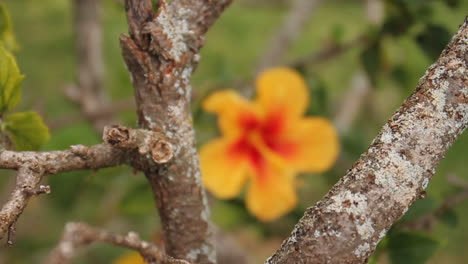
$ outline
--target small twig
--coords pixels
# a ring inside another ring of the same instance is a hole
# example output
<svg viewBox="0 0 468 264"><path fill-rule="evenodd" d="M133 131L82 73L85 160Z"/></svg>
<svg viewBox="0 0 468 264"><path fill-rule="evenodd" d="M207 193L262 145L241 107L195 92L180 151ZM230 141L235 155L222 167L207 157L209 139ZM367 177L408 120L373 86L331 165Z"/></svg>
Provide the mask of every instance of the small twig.
<svg viewBox="0 0 468 264"><path fill-rule="evenodd" d="M111 244L120 247L137 250L148 264L191 264L184 260L180 260L174 259L167 255L155 245L140 239L139 235L134 232L130 232L126 235L118 235L88 225L84 223L75 223L73 222L66 225L61 240L51 253L44 263L51 264L68 264L75 257L79 249L93 243L102 243Z"/></svg>
<svg viewBox="0 0 468 264"><path fill-rule="evenodd" d="M346 134L352 126L354 121L361 111L362 108L370 94L372 90L371 85L367 76L367 75L362 72L357 72L353 78L350 86L344 95L342 99L334 119L333 122L338 131L342 134Z"/></svg>
<svg viewBox="0 0 468 264"><path fill-rule="evenodd" d="M466 189L468 189L468 181L464 180L465 179L460 178L453 174L449 174L448 176L447 174L447 179L448 183L452 184L452 185L460 187Z"/></svg>
<svg viewBox="0 0 468 264"><path fill-rule="evenodd" d="M8 230L6 244L7 247L11 247L14 243L16 232L16 221L12 223L11 223L9 227L8 226Z"/></svg>
<svg viewBox="0 0 468 264"><path fill-rule="evenodd" d="M13 240L13 236L15 229L15 225L18 218L21 214L26 206L29 200L35 193L30 190L36 189L40 182L44 173L39 167L35 167L34 170L21 164L22 167L18 168L16 185L9 198L0 210L0 240L7 232L8 234L7 244L11 244Z"/></svg>

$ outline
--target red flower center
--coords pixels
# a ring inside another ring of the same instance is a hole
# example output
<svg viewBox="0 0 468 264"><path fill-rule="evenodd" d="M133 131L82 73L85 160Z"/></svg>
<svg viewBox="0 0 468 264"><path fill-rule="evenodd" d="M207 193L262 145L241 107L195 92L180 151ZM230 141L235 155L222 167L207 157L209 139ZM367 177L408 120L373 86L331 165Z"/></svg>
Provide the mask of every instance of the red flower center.
<svg viewBox="0 0 468 264"><path fill-rule="evenodd" d="M267 169L267 163L266 159L259 148L257 144L253 141L258 138L260 139L260 144L262 144L271 151L285 158L287 158L294 154L296 149L296 144L290 141L285 138L286 121L284 115L279 111L269 113L262 119L253 113L245 113L239 117L238 121L242 131L238 140L234 142L229 151L232 156L247 159L251 167L255 170L260 181L265 180Z"/></svg>

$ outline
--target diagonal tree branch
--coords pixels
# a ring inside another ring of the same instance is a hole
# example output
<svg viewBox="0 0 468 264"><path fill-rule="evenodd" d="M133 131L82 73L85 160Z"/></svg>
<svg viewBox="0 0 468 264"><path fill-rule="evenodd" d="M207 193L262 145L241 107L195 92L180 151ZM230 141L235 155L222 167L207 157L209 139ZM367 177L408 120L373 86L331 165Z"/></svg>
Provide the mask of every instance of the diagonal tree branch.
<svg viewBox="0 0 468 264"><path fill-rule="evenodd" d="M111 233L107 231L95 228L84 223L67 223L61 240L51 253L48 258L44 263L51 264L69 264L76 254L76 251L83 247L93 243L105 243L138 251L148 264L189 264L187 261L174 259L168 256L154 244L141 240L137 233L131 232L124 236Z"/></svg>
<svg viewBox="0 0 468 264"><path fill-rule="evenodd" d="M295 227L290 237L284 241L280 249L264 263L268 264L291 263L365 263L392 224L400 218L414 201L420 198L441 159L450 146L468 125L468 17L440 57L427 71L420 81L416 90L397 111L387 123L368 149L346 174L321 201L306 211L303 217Z"/></svg>
<svg viewBox="0 0 468 264"><path fill-rule="evenodd" d="M170 142L178 142L174 147L174 158L165 165L140 167L150 182L158 206L168 254L176 258L202 264L215 262L215 254L212 229L209 222L209 212L205 192L201 183L201 176L194 141L194 134L190 109L191 88L190 78L200 59L199 51L204 43L204 34L225 8L230 4L232 0L189 0L159 1L157 14L153 14L153 9L150 0L126 0L125 4L130 36L122 35L120 40L124 59L131 76L135 92L139 127L165 134Z"/></svg>

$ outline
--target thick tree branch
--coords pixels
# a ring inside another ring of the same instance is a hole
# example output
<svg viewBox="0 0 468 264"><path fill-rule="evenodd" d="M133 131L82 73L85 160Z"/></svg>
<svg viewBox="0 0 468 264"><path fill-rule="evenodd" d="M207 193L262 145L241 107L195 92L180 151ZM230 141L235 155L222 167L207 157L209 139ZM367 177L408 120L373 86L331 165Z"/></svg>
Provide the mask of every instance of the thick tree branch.
<svg viewBox="0 0 468 264"><path fill-rule="evenodd" d="M131 232L124 236L111 233L107 231L98 229L83 223L68 223L65 228L61 241L51 253L48 258L44 263L51 264L70 264L79 249L93 243L105 243L138 251L148 264L189 264L187 261L174 259L168 256L154 244L144 241L139 238L138 234Z"/></svg>
<svg viewBox="0 0 468 264"><path fill-rule="evenodd" d="M320 202L306 211L303 217L294 229L290 237L284 241L280 249L264 263L270 264L289 263L365 263L392 224L400 218L414 201L420 198L441 159L450 146L468 125L468 18L442 54L437 62L430 67L420 81L416 90L405 102L387 123L368 149L346 174Z"/></svg>
<svg viewBox="0 0 468 264"><path fill-rule="evenodd" d="M194 141L194 134L190 109L191 88L190 78L200 58L198 53L204 42L204 34L231 0L189 0L159 1L158 12L154 15L150 0L126 0L125 4L130 36L121 35L122 52L134 85L139 124L141 128L163 133L174 146L174 157L169 163L157 166L140 166L151 184L159 210L168 254L176 258L202 264L215 262L215 255L212 230L209 223L209 211L204 190L201 181L200 171Z"/></svg>

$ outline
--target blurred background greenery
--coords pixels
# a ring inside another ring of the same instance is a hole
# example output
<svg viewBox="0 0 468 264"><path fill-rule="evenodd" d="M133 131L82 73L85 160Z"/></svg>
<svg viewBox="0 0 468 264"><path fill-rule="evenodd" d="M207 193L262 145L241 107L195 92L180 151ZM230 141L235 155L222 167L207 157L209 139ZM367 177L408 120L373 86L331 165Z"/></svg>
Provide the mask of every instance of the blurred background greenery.
<svg viewBox="0 0 468 264"><path fill-rule="evenodd" d="M366 18L365 1L351 0L330 0L321 2L310 17L300 37L289 51L285 62L291 62L331 47L343 45L362 36L366 39L320 63L307 63L298 68L308 81L311 94L310 114L325 116L332 120L345 102L354 76L359 72L366 72L373 85L368 97L361 102L361 111L347 131L341 135L342 153L335 167L322 175L301 175L299 189L301 200L297 209L281 219L271 223L261 223L248 214L241 199L227 201L211 200L213 220L252 254L252 263L260 263L276 249L307 207L318 201L368 146L384 123L416 86L418 80L440 52L465 18L468 8L468 1L446 0L385 0L385 20L382 27L369 24ZM47 179L52 189L52 194L32 200L17 224L16 242L12 248L0 248L0 264L39 263L59 239L65 223L69 221L82 221L123 233L130 230L138 231L148 241L158 236L158 219L150 189L142 175L124 167L103 170L71 172L52 176ZM79 109L64 96L63 87L74 80L76 65L71 1L57 0L28 1L24 0L1 0L9 10L20 47L16 54L19 66L26 78L23 84L23 96L20 109L31 109L40 112L48 124L53 124L51 140L44 146L43 150L64 149L73 144L95 144L101 141L91 124L83 118L62 127L59 122L79 113ZM239 0L232 5L209 32L202 54L202 60L193 78L194 94L193 110L199 145L218 135L214 117L202 112L199 106L204 97L215 89L230 88L241 89L252 82L258 62L288 10L289 1ZM401 232L405 224L402 222L382 244L379 258L375 263L466 263L468 254L468 202L463 201L441 215L433 228L422 235ZM105 0L103 9L105 72L105 88L113 100L132 98L133 91L121 57L118 36L128 30L123 7L118 1ZM468 137L465 133L451 148L428 187L426 199L417 201L402 221L417 221L424 215L432 212L463 189L447 182L449 174L468 181L468 171L465 163L468 156ZM77 259L75 263L108 263L124 251L110 246L96 245ZM15 181L11 171L1 171L0 184L0 202L5 200ZM121 123L131 126L136 124L135 112L130 109L119 113ZM407 255L424 254L413 259Z"/></svg>

